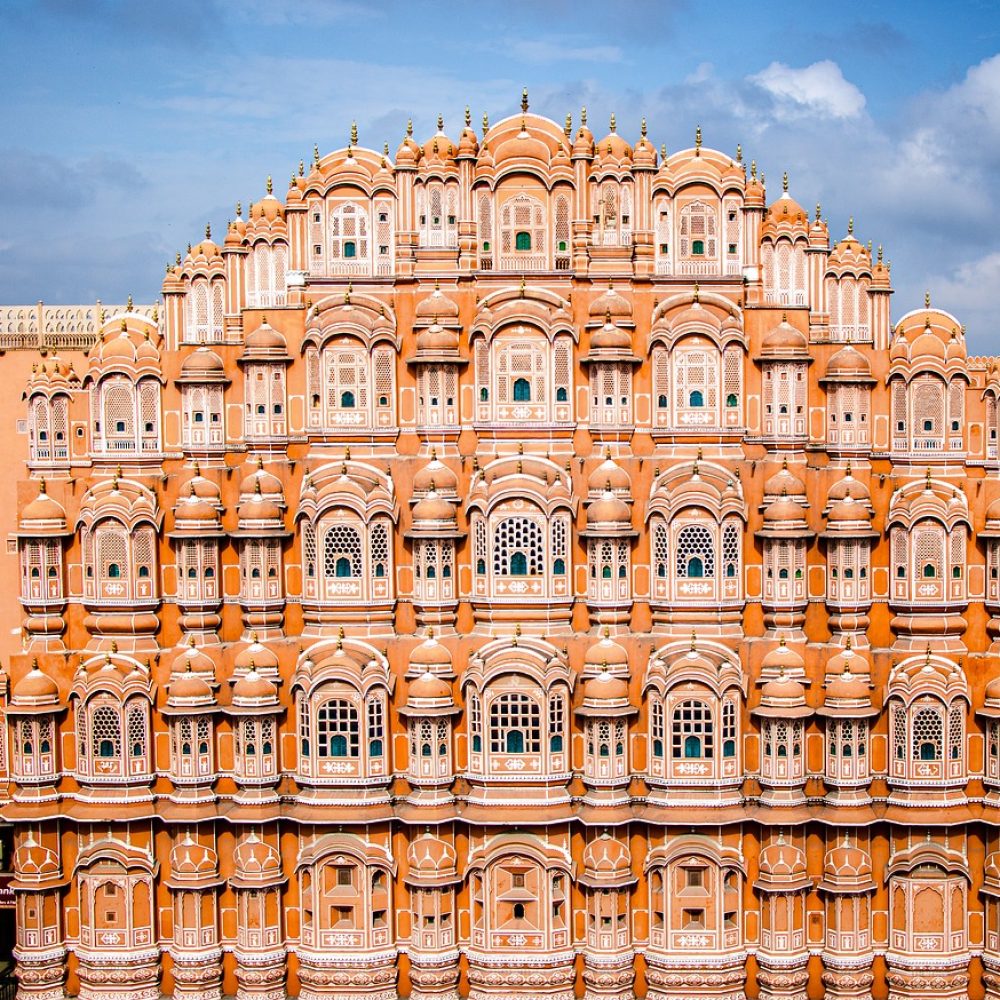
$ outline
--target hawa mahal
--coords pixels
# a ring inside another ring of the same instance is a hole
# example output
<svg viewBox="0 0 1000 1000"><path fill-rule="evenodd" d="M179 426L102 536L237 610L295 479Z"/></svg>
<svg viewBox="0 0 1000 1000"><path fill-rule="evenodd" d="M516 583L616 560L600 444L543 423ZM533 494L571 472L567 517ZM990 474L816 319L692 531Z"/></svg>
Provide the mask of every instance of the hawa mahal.
<svg viewBox="0 0 1000 1000"><path fill-rule="evenodd" d="M848 226L840 238L783 190L769 201L755 164L701 145L673 152L621 136L530 114L525 94L519 114L417 143L410 128L393 157L357 144L300 163L281 197L271 191L168 265L157 306L3 307L0 318L8 423L0 498L8 515L0 702L9 735L0 752L10 938L20 1000L285 1000L603 1000L1000 998L1000 487L998 359L968 357L961 319L919 301L890 319L890 264Z"/></svg>

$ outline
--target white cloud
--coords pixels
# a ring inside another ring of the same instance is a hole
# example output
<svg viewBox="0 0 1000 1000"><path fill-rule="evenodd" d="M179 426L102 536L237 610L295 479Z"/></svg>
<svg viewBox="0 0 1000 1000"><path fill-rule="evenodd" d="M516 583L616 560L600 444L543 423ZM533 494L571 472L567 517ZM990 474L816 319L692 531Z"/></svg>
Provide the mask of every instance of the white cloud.
<svg viewBox="0 0 1000 1000"><path fill-rule="evenodd" d="M763 89L774 98L776 105L775 111L780 118L790 119L809 116L839 119L852 119L861 115L866 105L865 96L856 86L845 79L838 65L831 60L824 60L802 68L794 68L779 62L773 62L758 74L749 77L749 81Z"/></svg>

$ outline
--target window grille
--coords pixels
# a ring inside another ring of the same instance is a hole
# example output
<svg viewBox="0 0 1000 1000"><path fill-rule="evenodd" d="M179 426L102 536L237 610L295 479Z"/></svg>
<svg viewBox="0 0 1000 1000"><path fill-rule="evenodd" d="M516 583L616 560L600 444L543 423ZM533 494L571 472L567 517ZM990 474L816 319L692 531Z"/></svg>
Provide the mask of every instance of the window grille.
<svg viewBox="0 0 1000 1000"><path fill-rule="evenodd" d="M653 758L663 758L664 752L665 724L663 703L657 693L650 692L650 727L651 749Z"/></svg>
<svg viewBox="0 0 1000 1000"><path fill-rule="evenodd" d="M99 758L121 760L121 722L118 709L109 705L100 705L92 710L91 743L95 757ZM81 752L86 752L85 744Z"/></svg>
<svg viewBox="0 0 1000 1000"><path fill-rule="evenodd" d="M678 579L703 578L713 579L715 575L715 550L713 534L708 528L700 524L683 526L677 535L676 556L676 571Z"/></svg>
<svg viewBox="0 0 1000 1000"><path fill-rule="evenodd" d="M672 752L674 760L689 759L711 759L713 755L714 729L712 710L708 704L695 700L688 700L675 707L673 711L672 726Z"/></svg>
<svg viewBox="0 0 1000 1000"><path fill-rule="evenodd" d="M521 517L511 517L500 521L496 527L494 541L494 573L500 576L523 575L535 576L544 573L544 540L541 526L535 521Z"/></svg>
<svg viewBox="0 0 1000 1000"><path fill-rule="evenodd" d="M550 751L559 753L563 749L565 718L565 701L561 694L551 695L549 702L549 729Z"/></svg>
<svg viewBox="0 0 1000 1000"><path fill-rule="evenodd" d="M666 578L669 561L668 531L664 522L657 520L653 527L653 548L656 578Z"/></svg>
<svg viewBox="0 0 1000 1000"><path fill-rule="evenodd" d="M357 708L345 699L329 699L319 706L316 713L316 733L317 753L320 758L335 757L357 758L359 754L359 723Z"/></svg>
<svg viewBox="0 0 1000 1000"><path fill-rule="evenodd" d="M942 710L935 708L920 708L913 716L911 754L913 760L931 760L938 761L943 758L943 727Z"/></svg>
<svg viewBox="0 0 1000 1000"><path fill-rule="evenodd" d="M541 753L541 716L538 702L528 695L514 692L501 695L494 699L490 706L490 751L495 754L522 753Z"/></svg>
<svg viewBox="0 0 1000 1000"><path fill-rule="evenodd" d="M328 526L323 537L323 572L326 579L343 578L361 578L363 565L362 560L361 535L359 529L349 524L335 523Z"/></svg>

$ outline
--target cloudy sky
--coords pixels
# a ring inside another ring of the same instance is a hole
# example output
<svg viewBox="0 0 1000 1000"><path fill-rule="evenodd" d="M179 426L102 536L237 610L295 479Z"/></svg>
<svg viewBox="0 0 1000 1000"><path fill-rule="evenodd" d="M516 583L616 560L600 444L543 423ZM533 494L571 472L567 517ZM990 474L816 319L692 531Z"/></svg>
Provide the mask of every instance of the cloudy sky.
<svg viewBox="0 0 1000 1000"><path fill-rule="evenodd" d="M206 221L220 234L236 202L261 197L268 173L281 191L299 160L345 144L355 119L363 146L396 148L410 117L418 136L431 134L439 112L454 136L468 104L476 121L515 113L523 85L529 88L532 109L561 120L584 105L598 137L615 111L620 132L634 141L644 114L656 147L688 148L700 123L707 145L734 152L738 141L766 173L773 198L787 169L793 196L808 208L820 201L835 236L842 236L852 215L859 238L883 244L893 267L895 316L922 304L924 290L966 324L974 353L1000 353L997 307L1000 303L1000 0L807 3L704 3L697 0L465 0L461 2L330 0L7 0L0 9L0 169L8 201L0 237L0 303L151 299L157 295L165 263L203 232Z"/></svg>

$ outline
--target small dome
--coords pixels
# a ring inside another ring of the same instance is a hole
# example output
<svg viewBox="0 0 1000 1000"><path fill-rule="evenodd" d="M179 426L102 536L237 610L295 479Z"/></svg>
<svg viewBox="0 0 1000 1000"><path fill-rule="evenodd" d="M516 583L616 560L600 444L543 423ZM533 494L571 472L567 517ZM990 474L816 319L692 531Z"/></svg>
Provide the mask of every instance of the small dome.
<svg viewBox="0 0 1000 1000"><path fill-rule="evenodd" d="M627 331L615 326L609 319L606 323L592 334L590 340L590 346L592 350L605 350L630 351L632 347L632 337Z"/></svg>
<svg viewBox="0 0 1000 1000"><path fill-rule="evenodd" d="M433 487L437 491L452 495L457 491L457 475L432 453L432 460L415 473L413 483L414 492L421 493L429 492Z"/></svg>
<svg viewBox="0 0 1000 1000"><path fill-rule="evenodd" d="M985 690L985 696L986 700L1000 702L1000 674L987 683Z"/></svg>
<svg viewBox="0 0 1000 1000"><path fill-rule="evenodd" d="M202 676L192 671L189 666L188 671L182 674L174 680L170 682L167 689L168 701L188 705L210 703L214 700L211 688Z"/></svg>
<svg viewBox="0 0 1000 1000"><path fill-rule="evenodd" d="M608 288L591 302L589 309L589 315L593 321L605 322L608 318L612 320L631 321L633 317L632 304L613 287L613 283L609 282Z"/></svg>
<svg viewBox="0 0 1000 1000"><path fill-rule="evenodd" d="M277 690L274 684L266 678L261 676L255 669L251 669L246 675L238 679L232 689L232 704L237 707L249 707L276 704L277 698Z"/></svg>
<svg viewBox="0 0 1000 1000"><path fill-rule="evenodd" d="M584 668L586 672L596 671L602 672L608 669L621 668L622 672L627 672L629 662L626 650L606 634L601 640L592 644L586 652Z"/></svg>
<svg viewBox="0 0 1000 1000"><path fill-rule="evenodd" d="M216 875L218 871L218 855L214 849L196 842L188 835L173 848L170 854L170 877L181 881Z"/></svg>
<svg viewBox="0 0 1000 1000"><path fill-rule="evenodd" d="M411 842L407 853L409 870L409 874L419 879L424 878L437 879L457 875L457 855L455 850L450 844L428 832Z"/></svg>
<svg viewBox="0 0 1000 1000"><path fill-rule="evenodd" d="M254 471L249 474L240 482L240 494L245 497L259 493L269 496L283 496L283 488L280 480L272 473L264 469L262 461L258 459L258 463Z"/></svg>
<svg viewBox="0 0 1000 1000"><path fill-rule="evenodd" d="M602 493L606 490L630 493L631 483L627 472L614 462L609 456L592 471L588 478L588 490L592 493Z"/></svg>
<svg viewBox="0 0 1000 1000"><path fill-rule="evenodd" d="M870 521L869 508L859 501L848 497L844 498L830 506L828 517L829 522L860 521Z"/></svg>
<svg viewBox="0 0 1000 1000"><path fill-rule="evenodd" d="M761 690L761 704L766 707L778 710L790 710L799 709L805 706L805 691L803 685L797 680L782 673L778 678L768 681Z"/></svg>
<svg viewBox="0 0 1000 1000"><path fill-rule="evenodd" d="M846 664L844 670L829 683L826 690L826 702L870 702L868 685L865 679L852 673ZM832 659L828 664L828 669L834 664Z"/></svg>
<svg viewBox="0 0 1000 1000"><path fill-rule="evenodd" d="M765 336L762 343L762 354L782 354L808 355L808 343L806 337L786 320L788 319L783 316L782 321Z"/></svg>
<svg viewBox="0 0 1000 1000"><path fill-rule="evenodd" d="M849 344L831 356L827 363L825 374L826 378L835 378L848 379L852 378L867 379L871 377L871 369L869 363L862 353Z"/></svg>
<svg viewBox="0 0 1000 1000"><path fill-rule="evenodd" d="M593 524L612 523L627 524L631 523L631 514L627 505L610 491L606 489L601 498L591 503L587 509L587 524Z"/></svg>
<svg viewBox="0 0 1000 1000"><path fill-rule="evenodd" d="M281 875L281 856L275 848L259 839L256 833L252 833L238 844L233 855L237 877L257 881Z"/></svg>
<svg viewBox="0 0 1000 1000"><path fill-rule="evenodd" d="M870 495L868 489L863 482L853 477L849 467L847 473L843 479L839 480L831 486L828 495L828 501L832 503L847 498L859 501L867 505L870 501Z"/></svg>
<svg viewBox="0 0 1000 1000"><path fill-rule="evenodd" d="M415 311L415 320L430 323L437 321L448 320L457 321L459 316L459 305L447 295L441 291L440 287L436 286L432 293L417 304Z"/></svg>
<svg viewBox="0 0 1000 1000"><path fill-rule="evenodd" d="M255 351L285 352L287 348L287 343L283 335L270 326L265 318L257 328L245 336L244 340L245 348L249 351Z"/></svg>
<svg viewBox="0 0 1000 1000"><path fill-rule="evenodd" d="M760 874L780 879L791 879L800 878L807 875L807 864L804 852L796 846L785 842L781 835L778 841L767 846L761 853L759 859Z"/></svg>
<svg viewBox="0 0 1000 1000"><path fill-rule="evenodd" d="M39 494L22 509L20 520L22 524L34 522L60 522L65 523L66 515L64 507L47 494L44 480L40 482Z"/></svg>
<svg viewBox="0 0 1000 1000"><path fill-rule="evenodd" d="M583 692L585 701L589 702L608 701L628 701L628 686L626 681L620 677L614 676L605 668L601 673L585 682Z"/></svg>
<svg viewBox="0 0 1000 1000"><path fill-rule="evenodd" d="M774 672L798 673L804 670L804 660L799 653L787 645L783 637L777 646L769 651L762 660L761 670L769 673Z"/></svg>
<svg viewBox="0 0 1000 1000"><path fill-rule="evenodd" d="M184 359L181 366L182 375L206 374L215 376L225 374L224 363L217 353L203 346L198 348Z"/></svg>
<svg viewBox="0 0 1000 1000"><path fill-rule="evenodd" d="M790 471L786 461L778 472L766 480L763 493L767 496L773 496L806 497L806 487L800 478Z"/></svg>
<svg viewBox="0 0 1000 1000"><path fill-rule="evenodd" d="M410 684L408 691L409 699L436 700L452 701L452 692L451 687L445 680L428 670Z"/></svg>
<svg viewBox="0 0 1000 1000"><path fill-rule="evenodd" d="M37 660L33 660L31 668L14 686L12 692L12 697L15 702L22 704L42 705L47 704L57 704L59 699L59 690L56 682L39 668Z"/></svg>
<svg viewBox="0 0 1000 1000"><path fill-rule="evenodd" d="M216 523L218 519L217 509L207 500L200 498L190 492L189 495L180 499L175 509L175 521L188 523L195 522L203 523L208 522Z"/></svg>
<svg viewBox="0 0 1000 1000"><path fill-rule="evenodd" d="M255 494L242 502L238 509L238 516L240 520L262 521L267 520L281 520L283 515L281 510L276 503L260 494Z"/></svg>
<svg viewBox="0 0 1000 1000"><path fill-rule="evenodd" d="M846 837L844 843L829 850L824 859L824 876L832 881L844 881L848 882L869 881L872 876L872 864L869 855L862 849L849 843Z"/></svg>
<svg viewBox="0 0 1000 1000"><path fill-rule="evenodd" d="M785 190L781 196L768 207L765 219L765 224L769 223L775 226L780 226L784 224L795 224L807 226L809 222L808 212Z"/></svg>
<svg viewBox="0 0 1000 1000"><path fill-rule="evenodd" d="M251 632L251 643L238 652L234 658L233 664L236 671L263 670L269 672L278 670L278 657L273 650L259 642L256 632Z"/></svg>
<svg viewBox="0 0 1000 1000"><path fill-rule="evenodd" d="M586 875L594 880L605 879L626 878L631 876L631 854L626 843L605 833L587 844L584 850L583 863Z"/></svg>
<svg viewBox="0 0 1000 1000"><path fill-rule="evenodd" d="M409 662L412 667L430 667L430 672L443 673L450 672L453 666L451 654L446 646L436 640L433 635L429 635L424 642L416 646L409 654Z"/></svg>
<svg viewBox="0 0 1000 1000"><path fill-rule="evenodd" d="M219 503L221 494L218 486L202 475L196 466L195 475L180 490L181 495L193 496L214 503Z"/></svg>
<svg viewBox="0 0 1000 1000"><path fill-rule="evenodd" d="M990 503L986 510L986 521L996 520L1000 520L1000 496Z"/></svg>
<svg viewBox="0 0 1000 1000"><path fill-rule="evenodd" d="M26 839L14 851L14 869L18 874L19 880L41 881L53 877L58 877L62 871L58 856L54 851L39 844L29 831Z"/></svg>
<svg viewBox="0 0 1000 1000"><path fill-rule="evenodd" d="M414 522L421 521L455 521L456 515L455 505L440 495L435 490L431 490L420 500L414 505L412 514Z"/></svg>
<svg viewBox="0 0 1000 1000"><path fill-rule="evenodd" d="M788 523L805 521L805 513L801 505L792 500L787 495L783 495L768 505L763 514L765 523Z"/></svg>
<svg viewBox="0 0 1000 1000"><path fill-rule="evenodd" d="M943 340L932 332L928 332L918 335L911 345L909 354L911 362L921 358L945 360L946 352L946 346Z"/></svg>
<svg viewBox="0 0 1000 1000"><path fill-rule="evenodd" d="M428 327L418 332L416 338L416 346L418 351L427 352L454 352L458 350L459 344L459 336L455 330L445 328L435 321Z"/></svg>

